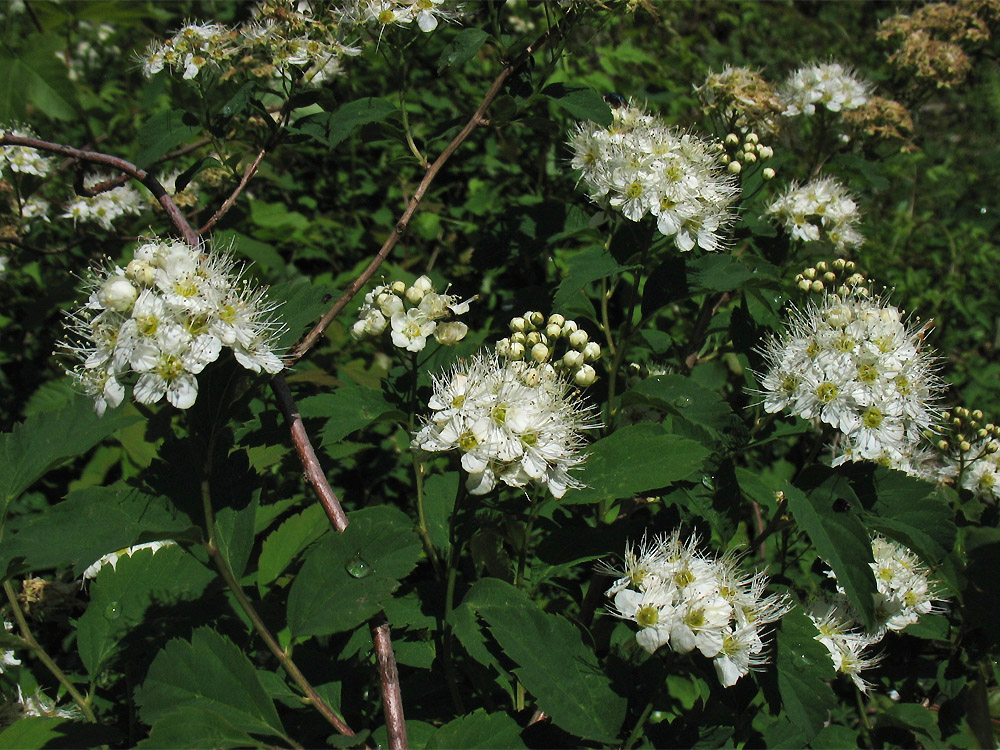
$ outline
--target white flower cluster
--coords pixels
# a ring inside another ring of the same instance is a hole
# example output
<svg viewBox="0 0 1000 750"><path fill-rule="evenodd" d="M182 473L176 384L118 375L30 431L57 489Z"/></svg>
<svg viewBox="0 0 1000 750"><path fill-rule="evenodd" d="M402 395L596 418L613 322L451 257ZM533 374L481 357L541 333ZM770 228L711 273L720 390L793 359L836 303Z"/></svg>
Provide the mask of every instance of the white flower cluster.
<svg viewBox="0 0 1000 750"><path fill-rule="evenodd" d="M6 727L25 717L63 718L75 721L82 721L83 717L80 709L76 704L72 703L59 707L56 702L50 699L38 688L32 695L24 696L20 684L16 688L16 697L0 706L0 727Z"/></svg>
<svg viewBox="0 0 1000 750"><path fill-rule="evenodd" d="M65 204L62 218L68 218L74 221L93 222L99 224L104 230L110 230L116 220L125 215L138 215L148 206L139 191L127 183L100 193L92 197L80 196ZM91 188L112 178L109 174L103 174L91 178L84 186Z"/></svg>
<svg viewBox="0 0 1000 750"><path fill-rule="evenodd" d="M52 169L53 160L36 149L23 146L7 145L0 147L0 172L7 169L20 174L29 174L41 177L46 176ZM37 138L36 134L28 127L19 126L0 127L0 132L13 136L24 138Z"/></svg>
<svg viewBox="0 0 1000 750"><path fill-rule="evenodd" d="M589 335L573 320L567 320L563 315L553 314L547 319L538 311L527 311L521 316L514 317L509 324L511 335L497 342L496 351L501 357L513 361L529 359L539 364L550 364L557 373L564 373L579 386L586 387L593 384L597 378L596 370L590 363L602 357L599 343L589 340ZM566 352L560 354L557 350L557 346L561 341Z"/></svg>
<svg viewBox="0 0 1000 750"><path fill-rule="evenodd" d="M971 411L963 407L959 407L942 415L945 427L942 438L938 443L942 463L937 468L936 478L955 481L963 488L984 499L1000 500L1000 427L991 423L982 424L983 414L980 410Z"/></svg>
<svg viewBox="0 0 1000 750"><path fill-rule="evenodd" d="M808 615L820 632L815 638L827 647L836 670L848 675L863 692L871 687L861 676L861 672L877 664L881 657L865 655L865 650L883 639L888 631L900 631L917 622L920 617L933 612L934 584L931 580L929 570L913 552L901 544L876 535L872 542L873 561L870 565L877 585L875 597L875 623L873 629L867 631L861 626L856 612L848 600L842 587L838 587L838 593L832 600L815 602Z"/></svg>
<svg viewBox="0 0 1000 750"><path fill-rule="evenodd" d="M117 406L125 398L123 380L130 372L139 374L133 393L137 403L152 404L166 397L176 408L187 409L197 400L197 374L218 358L224 346L231 348L240 365L256 372L279 373L284 363L274 352L275 339L284 326L271 315L277 306L265 300L266 289L253 286L242 275L231 254L202 245L194 249L181 241L153 239L141 243L125 269L116 266L99 269L88 278L89 299L80 309L68 315L66 325L72 338L60 345L80 362L70 373L83 393L95 397L95 411L102 416L108 405Z"/></svg>
<svg viewBox="0 0 1000 750"><path fill-rule="evenodd" d="M19 666L22 662L17 658L16 658L13 650L5 650L0 653L0 674L4 673L5 668L13 666ZM4 630L8 632L12 631L13 627L13 623L4 620L3 624Z"/></svg>
<svg viewBox="0 0 1000 750"><path fill-rule="evenodd" d="M791 75L779 89L779 96L785 107L784 116L811 115L815 113L817 105L825 106L831 112L856 109L868 102L872 88L867 82L857 79L849 68L835 62L830 62L803 67Z"/></svg>
<svg viewBox="0 0 1000 750"><path fill-rule="evenodd" d="M795 415L827 424L843 433L835 466L846 461L872 460L906 471L918 458L924 431L931 429L939 415L935 405L943 386L935 374L933 356L921 348L924 329L905 323L899 310L882 299L866 297L867 288L859 287L850 296L826 295L820 303L792 312L788 330L779 338L771 339L761 351L769 366L762 377L765 412L774 413L787 409Z"/></svg>
<svg viewBox="0 0 1000 750"><path fill-rule="evenodd" d="M834 178L826 177L816 179L802 186L794 182L766 208L766 213L775 224L784 228L795 239L803 241L818 241L823 237L839 250L860 246L865 240L855 226L861 221L857 203L845 187Z"/></svg>
<svg viewBox="0 0 1000 750"><path fill-rule="evenodd" d="M605 572L620 576L605 594L614 599L610 611L615 616L638 624L637 643L651 654L666 644L676 653L686 654L697 648L706 657L712 659L719 680L726 687L732 686L743 676L767 663L763 640L765 626L780 619L792 607L785 594L765 594L768 578L761 572L747 573L740 570L732 556L719 557L699 552L697 536L682 543L678 530L669 536L659 536L649 542L644 538L637 552L631 544L626 546L624 568L605 567Z"/></svg>
<svg viewBox="0 0 1000 750"><path fill-rule="evenodd" d="M351 328L351 334L357 340L381 335L386 329L390 329L392 343L399 348L418 353L425 348L428 337L433 336L441 344L451 346L463 339L468 331L467 325L452 318L468 312L470 304L476 297L460 302L458 296L445 293L437 293L431 280L426 276L420 276L409 287L401 280L378 286L366 295L359 312L359 318Z"/></svg>
<svg viewBox="0 0 1000 750"><path fill-rule="evenodd" d="M345 23L367 26L377 26L383 29L389 25L410 26L415 22L421 31L430 32L437 28L440 21L450 22L462 15L458 9L459 4L453 0L351 0L339 11Z"/></svg>
<svg viewBox="0 0 1000 750"><path fill-rule="evenodd" d="M458 450L461 454L461 465L469 475L466 486L471 494L484 494L492 490L499 480L514 488L532 485L544 486L558 499L569 489L583 486L567 472L584 462L582 430L597 427L590 419L591 410L549 366L520 361L503 361L494 353L481 353L466 361L461 361L433 382L433 394L428 403L433 412L412 440L413 449L431 452Z"/></svg>
<svg viewBox="0 0 1000 750"><path fill-rule="evenodd" d="M606 202L632 221L638 221L648 214L654 216L660 233L671 238L682 252L697 246L708 251L718 250L723 244L723 235L734 218L730 207L739 194L735 176L722 161L722 145L668 127L659 119L629 104L613 108L614 122L608 129L589 122L579 123L569 142L573 152L572 167L582 171L582 180L595 202Z"/></svg>
<svg viewBox="0 0 1000 750"><path fill-rule="evenodd" d="M258 78L284 77L292 66L302 71L302 81L318 84L341 73L340 60L342 56L359 54L360 50L340 44L338 25L332 17L327 20L317 17L309 3L296 3L289 0L267 0L255 8L253 20L236 29L217 24L187 24L164 43L156 42L150 45L142 56L143 73L148 77L166 69L182 73L183 80L194 79L204 70L226 78L239 68Z"/></svg>
<svg viewBox="0 0 1000 750"><path fill-rule="evenodd" d="M104 566L109 565L116 570L117 563L120 558L124 556L130 557L137 551L148 549L154 554L160 549L164 547L176 545L176 542L172 540L162 540L137 545L119 550L105 555L91 565L83 572L82 577L85 580L95 578L99 572Z"/></svg>

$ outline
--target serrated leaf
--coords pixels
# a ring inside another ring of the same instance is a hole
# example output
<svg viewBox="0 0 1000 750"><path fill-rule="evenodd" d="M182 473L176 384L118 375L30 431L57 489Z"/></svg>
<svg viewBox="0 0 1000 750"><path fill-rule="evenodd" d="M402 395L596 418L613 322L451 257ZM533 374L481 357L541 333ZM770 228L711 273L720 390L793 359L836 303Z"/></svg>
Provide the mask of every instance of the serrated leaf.
<svg viewBox="0 0 1000 750"><path fill-rule="evenodd" d="M396 111L396 107L383 99L371 97L356 100L343 105L334 113L322 113L303 118L297 122L290 132L302 132L315 138L328 148L334 148L349 137L358 128L364 125L385 120L388 116Z"/></svg>
<svg viewBox="0 0 1000 750"><path fill-rule="evenodd" d="M709 430L717 435L729 429L733 412L728 403L716 392L703 387L689 377L676 374L649 377L643 380L623 395L623 403L631 403L641 398L647 402Z"/></svg>
<svg viewBox="0 0 1000 750"><path fill-rule="evenodd" d="M239 510L227 507L218 511L215 521L216 541L220 551L237 579L241 578L245 570L254 542L257 510L259 503L259 493L254 493L252 500L247 506Z"/></svg>
<svg viewBox="0 0 1000 750"><path fill-rule="evenodd" d="M56 57L56 52L64 49L66 43L57 33L31 35L23 43L23 54L18 58L0 58L0 122L7 124L19 121L28 121L32 106L51 118L61 120L70 120L76 117L76 95L73 83L69 80L66 66Z"/></svg>
<svg viewBox="0 0 1000 750"><path fill-rule="evenodd" d="M287 738L273 703L261 685L253 665L233 642L205 626L195 631L190 642L174 638L158 653L150 666L145 680L135 693L141 719L151 725L168 714L192 708L220 714L233 728L249 733Z"/></svg>
<svg viewBox="0 0 1000 750"><path fill-rule="evenodd" d="M451 65L460 65L475 55L489 37L489 33L477 28L466 28L459 32L446 46L439 57L437 65L439 73Z"/></svg>
<svg viewBox="0 0 1000 750"><path fill-rule="evenodd" d="M562 616L544 613L522 591L500 580L487 578L479 581L469 590L463 602L477 611L506 655L519 665L515 673L543 711L561 728L577 736L602 742L616 743L625 714L626 700L613 691L593 652L583 642L579 631Z"/></svg>
<svg viewBox="0 0 1000 750"><path fill-rule="evenodd" d="M578 120L590 120L601 126L606 127L610 126L614 120L612 111L602 95L592 89L584 87L572 87L562 83L556 83L545 87L542 91L542 95L550 97L554 104L568 112L571 116Z"/></svg>
<svg viewBox="0 0 1000 750"><path fill-rule="evenodd" d="M330 524L321 505L316 503L286 520L264 540L258 562L257 585L262 590L284 572L298 554L330 528Z"/></svg>
<svg viewBox="0 0 1000 750"><path fill-rule="evenodd" d="M350 630L376 614L405 576L415 567L422 549L411 520L402 511L390 506L376 506L348 513L349 524L344 532L327 536L316 543L307 554L301 570L293 582L288 599L288 626L294 638L329 634Z"/></svg>
<svg viewBox="0 0 1000 750"><path fill-rule="evenodd" d="M245 731L229 723L225 713L196 706L188 706L160 717L152 726L149 737L138 743L138 748L191 748L196 749L262 747L272 747L274 743L266 743L255 739Z"/></svg>
<svg viewBox="0 0 1000 750"><path fill-rule="evenodd" d="M302 278L293 281L272 285L268 291L268 298L272 301L281 304L276 313L288 328L279 336L276 350L282 350L292 345L303 333L305 328L312 325L331 306L331 300L340 294L330 287L314 286L306 279Z"/></svg>
<svg viewBox="0 0 1000 750"><path fill-rule="evenodd" d="M273 246L231 229L214 232L213 243L218 246L232 247L234 252L250 260L257 266L272 271L282 271L286 266L284 260ZM275 301L279 298L273 297L273 292L269 292L268 297ZM279 308L278 315L283 311Z"/></svg>
<svg viewBox="0 0 1000 750"><path fill-rule="evenodd" d="M427 740L423 747L427 750L448 750L452 748L475 749L509 748L512 750L526 747L520 736L521 728L509 715L501 713L489 714L483 709L477 709L473 713L458 717L437 729Z"/></svg>
<svg viewBox="0 0 1000 750"><path fill-rule="evenodd" d="M878 722L878 726L894 726L901 727L926 736L935 741L940 740L941 734L937 721L935 712L920 704L912 703L894 703L887 708L885 713L880 716Z"/></svg>
<svg viewBox="0 0 1000 750"><path fill-rule="evenodd" d="M882 467L877 467L870 480L875 502L868 504L877 516L865 517L867 525L906 545L921 557L929 565L936 566L954 546L957 528L954 522L954 512L946 500L938 493L935 485L920 479ZM863 501L868 498L858 493Z"/></svg>
<svg viewBox="0 0 1000 750"><path fill-rule="evenodd" d="M553 300L552 311L557 312L568 309L574 302L574 298L591 282L618 274L630 268L620 265L603 247L597 246L578 253L569 259L567 274L560 283Z"/></svg>
<svg viewBox="0 0 1000 750"><path fill-rule="evenodd" d="M834 485L838 478L835 476L811 491L809 496L787 483L783 489L789 508L797 523L808 535L821 559L830 565L851 602L861 615L862 624L868 629L874 625L874 598L877 590L871 566L873 559L869 533L853 513L837 512L835 500L841 496ZM839 487L841 491L849 488Z"/></svg>
<svg viewBox="0 0 1000 750"><path fill-rule="evenodd" d="M106 554L140 543L165 539L200 540L200 532L185 515L176 510L165 498L149 495L129 486L119 484L108 487L91 487L70 493L64 501L46 510L44 514L20 518L7 530L0 559L6 562L23 556L29 569L42 570L70 564L74 576L79 576L88 567Z"/></svg>
<svg viewBox="0 0 1000 750"><path fill-rule="evenodd" d="M833 664L827 648L814 638L818 635L818 630L808 617L799 609L794 609L781 619L776 639L775 663L777 672L777 682L784 709L793 726L809 740L819 732L828 718L829 712L836 704L836 697L827 683L834 678Z"/></svg>
<svg viewBox="0 0 1000 750"><path fill-rule="evenodd" d="M136 165L145 170L162 156L196 136L202 129L196 124L192 124L191 116L183 110L171 110L154 114L140 127L138 135L138 153L136 157Z"/></svg>
<svg viewBox="0 0 1000 750"><path fill-rule="evenodd" d="M631 497L638 493L667 487L673 482L687 477L702 466L710 451L698 442L667 433L661 425L650 423L625 426L589 447L583 471L576 477L585 484L585 488L568 492L562 500L564 504L591 503L606 499L615 499Z"/></svg>
<svg viewBox="0 0 1000 750"><path fill-rule="evenodd" d="M753 275L748 268L728 254L707 254L688 261L687 266L688 275L693 289L721 292L734 290Z"/></svg>
<svg viewBox="0 0 1000 750"><path fill-rule="evenodd" d="M130 556L122 555L113 568L110 564L103 566L90 587L90 601L78 624L78 648L84 665L93 679L97 678L117 649L118 642L130 631L144 622L148 608L154 605L168 607L179 602L197 599L216 575L177 545L159 548L155 553L151 549L138 550Z"/></svg>
<svg viewBox="0 0 1000 750"><path fill-rule="evenodd" d="M0 435L0 526L8 504L59 462L84 453L117 430L141 419L139 415L108 411L101 419L93 412L93 401L79 396L63 409L38 414L15 426L11 432Z"/></svg>
<svg viewBox="0 0 1000 750"><path fill-rule="evenodd" d="M498 676L497 683L500 687L506 689L511 699L514 700L514 678L487 647L487 639L478 622L474 608L470 605L464 601L447 614L447 621L452 628L452 632L468 653L471 658L488 669L494 670Z"/></svg>
<svg viewBox="0 0 1000 750"><path fill-rule="evenodd" d="M26 716L19 719L0 733L0 749L7 750L31 750L43 748L62 737L63 726L71 723L68 719L33 716Z"/></svg>
<svg viewBox="0 0 1000 750"><path fill-rule="evenodd" d="M358 386L343 386L335 391L305 398L299 404L299 409L303 418L323 418L327 419L322 432L322 444L331 445L357 430L367 426L394 408L384 398L380 390Z"/></svg>

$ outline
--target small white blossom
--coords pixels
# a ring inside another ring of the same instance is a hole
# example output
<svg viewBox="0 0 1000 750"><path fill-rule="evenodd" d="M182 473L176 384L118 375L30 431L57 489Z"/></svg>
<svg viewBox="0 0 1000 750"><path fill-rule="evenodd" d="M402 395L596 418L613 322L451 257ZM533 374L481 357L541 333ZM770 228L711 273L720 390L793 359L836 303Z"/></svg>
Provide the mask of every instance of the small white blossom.
<svg viewBox="0 0 1000 750"><path fill-rule="evenodd" d="M839 250L862 245L864 239L855 226L861 221L856 202L843 185L832 178L827 177L814 180L803 186L793 183L768 206L765 212L774 222L785 229L795 239L802 241L818 241L823 238Z"/></svg>
<svg viewBox="0 0 1000 750"><path fill-rule="evenodd" d="M23 146L7 145L0 147L0 172L7 170L21 174L28 174L40 177L46 176L53 167L53 159L36 149ZM0 132L23 138L37 138L36 134L29 128L19 125L6 127L0 125Z"/></svg>
<svg viewBox="0 0 1000 750"><path fill-rule="evenodd" d="M813 115L819 105L832 112L855 109L867 103L871 93L871 85L856 78L850 69L836 62L830 62L803 67L791 75L779 89L779 96L785 107L785 116Z"/></svg>

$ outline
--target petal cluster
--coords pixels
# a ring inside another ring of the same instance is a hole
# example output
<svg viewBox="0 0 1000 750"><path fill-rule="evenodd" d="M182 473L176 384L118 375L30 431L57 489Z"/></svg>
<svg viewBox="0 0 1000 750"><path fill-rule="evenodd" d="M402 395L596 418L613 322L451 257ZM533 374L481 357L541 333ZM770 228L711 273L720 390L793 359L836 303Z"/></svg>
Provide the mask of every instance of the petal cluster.
<svg viewBox="0 0 1000 750"><path fill-rule="evenodd" d="M472 299L460 301L458 295L437 292L428 276L421 276L409 287L402 280L378 286L366 295L358 314L358 319L351 328L351 334L356 340L379 336L388 329L393 345L408 351L419 352L425 348L428 338L433 336L439 344L454 345L464 338L468 330L467 325L454 319L468 311Z"/></svg>
<svg viewBox="0 0 1000 750"><path fill-rule="evenodd" d="M660 233L673 238L679 250L688 251L696 246L708 251L718 250L723 244L725 233L734 218L731 206L739 194L736 178L727 169L721 158L722 146L667 126L658 118L629 105L613 108L614 123L606 128L588 122L579 124L569 143L573 152L572 167L581 171L582 180L594 202L607 203L632 221L639 221L647 215L653 215Z"/></svg>
<svg viewBox="0 0 1000 750"><path fill-rule="evenodd" d="M795 239L802 241L813 241L826 240L839 250L860 246L865 239L856 228L861 219L856 201L843 185L833 178L826 177L816 179L804 185L793 183L766 208L766 213L775 224L782 227Z"/></svg>
<svg viewBox="0 0 1000 750"><path fill-rule="evenodd" d="M149 405L166 397L176 408L187 409L195 402L198 390L197 375L220 356L223 348L230 348L240 365L256 372L278 373L284 365L274 350L276 337L284 326L272 316L276 306L265 299L266 290L246 282L230 253L205 246L192 247L180 241L155 239L143 241L126 267L111 266L93 270L87 281L88 301L66 317L70 337L60 345L79 362L69 372L82 392L94 397L97 415L125 400L125 379L133 374L137 376L133 392L136 402Z"/></svg>
<svg viewBox="0 0 1000 750"><path fill-rule="evenodd" d="M11 145L0 146L0 172L7 170L21 174L28 174L40 177L46 176L53 167L53 160L40 152L36 149L23 146ZM0 127L0 132L23 138L37 138L36 134L29 128L25 126L16 125L9 127Z"/></svg>
<svg viewBox="0 0 1000 750"><path fill-rule="evenodd" d="M935 374L933 357L922 346L924 329L905 323L899 310L882 299L867 296L863 286L846 297L828 293L821 302L793 312L787 332L769 342L762 351L768 366L762 378L765 411L772 413L787 410L800 417L827 424L843 433L835 466L846 461L873 460L906 471L919 453L925 430L931 429L938 417L936 402L944 386Z"/></svg>
<svg viewBox="0 0 1000 750"><path fill-rule="evenodd" d="M140 214L148 205L138 191L129 184L125 184L90 197L79 196L65 205L62 217L77 221L98 223L104 230L110 230L117 219L123 216ZM111 179L110 175L105 174L90 178L87 185L88 189Z"/></svg>
<svg viewBox="0 0 1000 750"><path fill-rule="evenodd" d="M819 105L832 112L855 109L867 103L872 89L871 85L855 77L849 68L837 62L829 62L803 67L794 72L779 89L779 96L785 107L784 116L813 115Z"/></svg>
<svg viewBox="0 0 1000 750"><path fill-rule="evenodd" d="M834 598L815 602L808 614L820 633L815 638L827 647L836 670L849 676L863 692L871 687L859 673L876 665L882 657L864 653L869 647L881 641L889 631L900 631L917 622L921 616L932 613L936 584L931 580L929 570L911 550L896 542L876 534L872 542L873 562L869 564L873 572L877 588L874 605L875 622L872 628L867 630L860 624L860 618L840 585ZM830 576L836 580L836 575L831 572Z"/></svg>
<svg viewBox="0 0 1000 750"><path fill-rule="evenodd" d="M614 616L634 622L638 627L636 642L651 654L664 645L679 653L687 653L696 649L711 660L722 685L728 687L767 661L763 640L765 626L778 620L790 609L790 602L785 594L765 594L768 578L761 572L749 573L740 570L732 557L719 557L699 551L697 536L681 542L679 531L648 540L644 537L637 550L631 543L626 547L624 568L606 570L620 577L605 593L613 602L609 609Z"/></svg>
<svg viewBox="0 0 1000 750"><path fill-rule="evenodd" d="M458 3L453 0L351 0L338 11L346 22L356 25L377 27L381 30L388 26L399 26L408 27L414 24L423 32L430 32L437 28L441 21L449 22L458 18L461 14Z"/></svg>
<svg viewBox="0 0 1000 750"><path fill-rule="evenodd" d="M471 494L486 494L501 481L512 487L534 485L547 488L557 498L562 497L568 489L583 486L568 473L584 461L582 430L596 427L590 420L590 410L550 365L540 365L522 361L504 361L494 353L481 353L466 361L461 361L433 381L433 394L428 404L432 412L412 440L412 448L428 452L457 451L461 456L461 466L469 474L466 485Z"/></svg>

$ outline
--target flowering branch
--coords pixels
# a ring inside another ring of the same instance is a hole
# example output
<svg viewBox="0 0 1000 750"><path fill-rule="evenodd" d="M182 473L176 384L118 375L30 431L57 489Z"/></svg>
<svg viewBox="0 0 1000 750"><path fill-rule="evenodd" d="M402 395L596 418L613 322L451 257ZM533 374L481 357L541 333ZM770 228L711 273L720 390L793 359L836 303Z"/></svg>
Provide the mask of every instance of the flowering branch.
<svg viewBox="0 0 1000 750"><path fill-rule="evenodd" d="M63 155L79 161L104 165L117 170L141 182L159 202L175 227L190 245L197 246L201 238L191 227L176 204L158 181L152 175L128 161L106 154L82 150L33 138L18 136L5 132L0 138L0 146L10 145L27 147Z"/></svg>
<svg viewBox="0 0 1000 750"><path fill-rule="evenodd" d="M572 9L558 22L552 26L514 60L506 63L485 94L478 107L462 129L429 167L394 228L370 263L294 348L288 360L289 365L294 364L312 348L335 318L358 292L375 274L405 232L411 219L432 182L448 160L476 128L487 125L486 111L500 92L506 80L530 58L532 54L545 44L573 14Z"/></svg>

